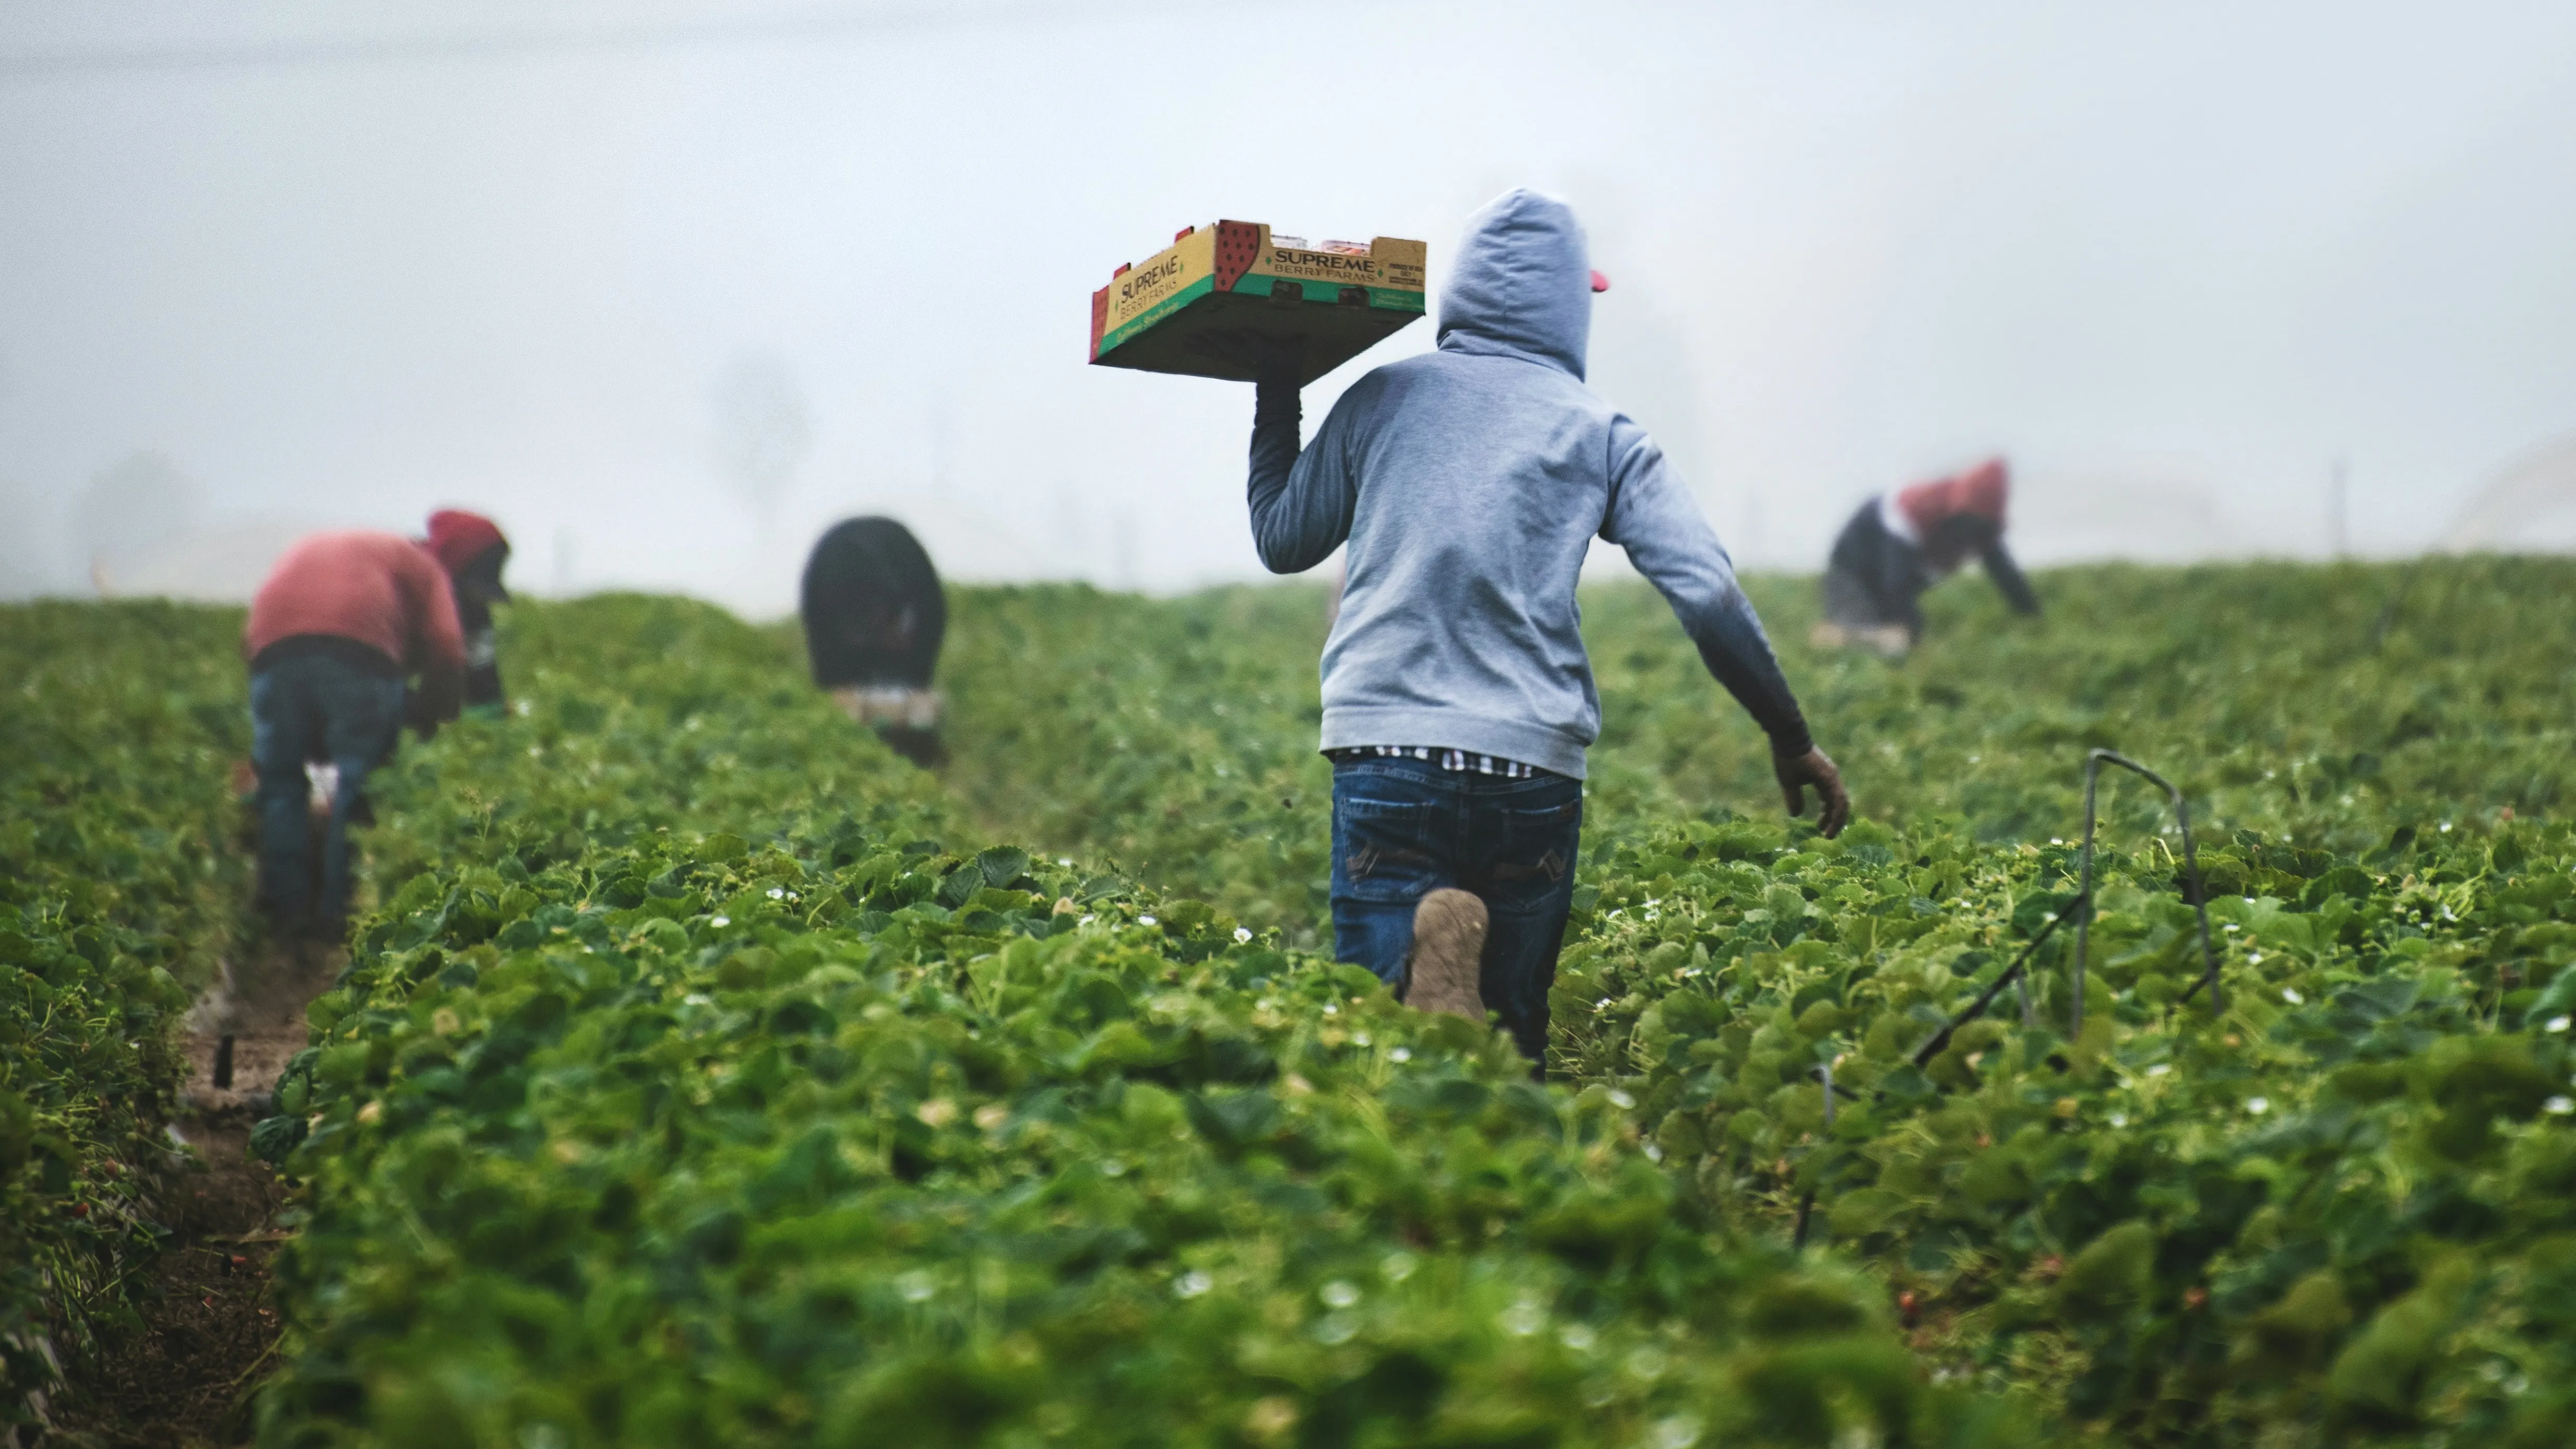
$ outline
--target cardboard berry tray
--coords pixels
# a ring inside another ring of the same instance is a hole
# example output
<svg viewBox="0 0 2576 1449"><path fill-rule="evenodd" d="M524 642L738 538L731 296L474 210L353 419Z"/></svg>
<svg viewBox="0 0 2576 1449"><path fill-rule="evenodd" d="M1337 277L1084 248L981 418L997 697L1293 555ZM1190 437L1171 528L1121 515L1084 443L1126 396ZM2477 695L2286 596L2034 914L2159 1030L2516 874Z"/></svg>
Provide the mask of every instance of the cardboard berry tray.
<svg viewBox="0 0 2576 1449"><path fill-rule="evenodd" d="M1278 236L1264 223L1221 221L1179 232L1173 244L1142 263L1122 266L1092 298L1089 360L1096 364L1241 381L1253 380L1262 357L1282 347L1293 348L1301 382L1311 382L1424 314L1426 243L1380 236L1366 245Z"/></svg>

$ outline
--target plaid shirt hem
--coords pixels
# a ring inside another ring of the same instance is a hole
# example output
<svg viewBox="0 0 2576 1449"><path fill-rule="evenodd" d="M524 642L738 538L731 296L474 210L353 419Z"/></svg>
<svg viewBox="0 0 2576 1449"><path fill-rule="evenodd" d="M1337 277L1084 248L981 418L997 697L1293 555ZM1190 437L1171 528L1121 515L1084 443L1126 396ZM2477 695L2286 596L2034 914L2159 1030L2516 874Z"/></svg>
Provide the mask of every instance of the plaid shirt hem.
<svg viewBox="0 0 2576 1449"><path fill-rule="evenodd" d="M1444 770L1514 779L1533 778L1553 773L1526 763L1496 756L1443 747L1378 745L1329 749L1321 752L1338 763L1380 758L1405 758L1434 763Z"/></svg>

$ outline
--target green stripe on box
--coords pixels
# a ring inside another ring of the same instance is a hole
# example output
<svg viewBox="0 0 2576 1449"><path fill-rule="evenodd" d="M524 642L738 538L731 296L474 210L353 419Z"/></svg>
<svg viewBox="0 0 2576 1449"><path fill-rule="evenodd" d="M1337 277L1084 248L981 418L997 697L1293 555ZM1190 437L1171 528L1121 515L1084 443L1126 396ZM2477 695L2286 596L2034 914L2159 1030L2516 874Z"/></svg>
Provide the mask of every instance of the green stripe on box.
<svg viewBox="0 0 2576 1449"><path fill-rule="evenodd" d="M1098 351L1104 354L1142 330L1146 329L1192 301L1213 291L1215 279L1212 275L1198 279L1151 306L1132 320L1104 334Z"/></svg>
<svg viewBox="0 0 2576 1449"><path fill-rule="evenodd" d="M1338 284L1256 274L1242 277L1232 290L1237 294L1268 297L1275 281L1295 281L1302 287L1333 287L1334 295L1318 296L1310 292L1303 299L1310 303L1338 305ZM1418 291L1371 286L1367 288L1371 307L1420 313L1425 312L1425 294Z"/></svg>
<svg viewBox="0 0 2576 1449"><path fill-rule="evenodd" d="M1094 356L1102 356L1194 301L1213 292L1215 280L1212 276L1197 280L1156 303L1134 319L1104 335ZM1424 292L1392 288L1368 287L1370 307L1421 315L1426 311ZM1237 295L1269 296L1273 278L1266 276L1245 276L1232 289ZM1310 305L1338 305L1338 295L1327 297L1307 296Z"/></svg>

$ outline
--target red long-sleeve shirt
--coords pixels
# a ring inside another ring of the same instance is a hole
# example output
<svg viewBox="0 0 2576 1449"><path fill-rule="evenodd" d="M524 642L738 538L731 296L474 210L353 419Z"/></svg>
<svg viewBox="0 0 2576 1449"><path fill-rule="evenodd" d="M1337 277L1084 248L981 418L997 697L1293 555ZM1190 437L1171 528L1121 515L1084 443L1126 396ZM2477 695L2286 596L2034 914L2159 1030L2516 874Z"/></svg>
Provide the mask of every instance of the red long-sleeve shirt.
<svg viewBox="0 0 2576 1449"><path fill-rule="evenodd" d="M271 645L296 636L323 635L351 639L379 651L406 673L418 672L434 686L462 678L466 660L457 608L448 575L436 559L412 542L392 533L353 530L318 533L299 540L281 557L253 600L245 630L245 655L254 659Z"/></svg>

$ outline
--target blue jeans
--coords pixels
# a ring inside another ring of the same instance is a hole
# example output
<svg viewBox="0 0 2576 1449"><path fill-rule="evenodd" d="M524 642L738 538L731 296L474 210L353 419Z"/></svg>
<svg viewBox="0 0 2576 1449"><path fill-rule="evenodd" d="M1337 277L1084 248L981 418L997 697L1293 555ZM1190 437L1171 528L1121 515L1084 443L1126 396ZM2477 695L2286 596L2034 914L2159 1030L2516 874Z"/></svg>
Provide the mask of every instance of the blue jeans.
<svg viewBox="0 0 2576 1449"><path fill-rule="evenodd" d="M345 924L351 871L348 825L361 799L366 774L393 754L405 709L403 680L379 675L328 654L302 653L275 660L252 673L250 690L260 835L260 901L282 933L336 934ZM337 766L338 782L322 849L319 900L314 899L306 762L324 760Z"/></svg>
<svg viewBox="0 0 2576 1449"><path fill-rule="evenodd" d="M1338 959L1367 966L1401 996L1407 988L1414 908L1432 889L1463 888L1483 900L1490 919L1480 974L1481 996L1526 1057L1543 1064L1547 1040L1549 992L1571 904L1580 837L1582 783L1553 773L1518 780L1444 769L1432 762L1398 757L1335 762L1331 905Z"/></svg>

